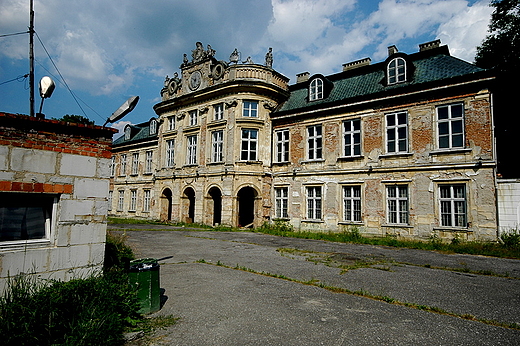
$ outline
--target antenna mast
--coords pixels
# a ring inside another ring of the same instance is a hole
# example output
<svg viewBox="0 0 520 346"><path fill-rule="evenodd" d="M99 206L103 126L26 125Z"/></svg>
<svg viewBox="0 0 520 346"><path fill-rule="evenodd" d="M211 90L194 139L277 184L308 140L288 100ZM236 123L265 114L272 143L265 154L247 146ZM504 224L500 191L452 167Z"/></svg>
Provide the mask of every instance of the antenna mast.
<svg viewBox="0 0 520 346"><path fill-rule="evenodd" d="M29 49L30 71L29 77L30 91L30 115L31 117L35 116L34 103L35 103L34 80L34 23L34 19L33 0L30 0L30 12L29 41Z"/></svg>

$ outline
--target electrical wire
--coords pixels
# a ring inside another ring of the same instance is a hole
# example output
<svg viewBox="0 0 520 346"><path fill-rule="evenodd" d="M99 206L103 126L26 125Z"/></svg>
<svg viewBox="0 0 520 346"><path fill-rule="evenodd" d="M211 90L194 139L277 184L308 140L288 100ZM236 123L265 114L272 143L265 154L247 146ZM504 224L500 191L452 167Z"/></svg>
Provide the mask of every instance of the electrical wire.
<svg viewBox="0 0 520 346"><path fill-rule="evenodd" d="M0 83L0 85L2 85L15 81L22 82L26 80L29 75L30 74L24 74L26 75L21 75L13 79L6 81Z"/></svg>

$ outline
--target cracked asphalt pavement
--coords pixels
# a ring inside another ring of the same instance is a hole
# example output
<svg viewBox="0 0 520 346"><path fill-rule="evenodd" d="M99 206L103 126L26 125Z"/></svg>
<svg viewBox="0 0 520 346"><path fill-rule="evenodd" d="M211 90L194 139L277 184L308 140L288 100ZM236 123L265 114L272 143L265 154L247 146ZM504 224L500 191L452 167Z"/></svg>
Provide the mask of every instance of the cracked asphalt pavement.
<svg viewBox="0 0 520 346"><path fill-rule="evenodd" d="M520 345L520 330L504 327L512 323L520 324L520 260L504 259L470 255L446 254L430 251L286 238L250 232L226 232L204 231L154 225L110 225L111 230L126 229L127 243L133 247L138 257L167 258L160 262L160 285L164 290L165 303L156 315L172 315L180 318L176 324L155 333L152 345L434 345ZM497 275L482 275L478 273L493 273ZM473 320L461 317L474 316Z"/></svg>

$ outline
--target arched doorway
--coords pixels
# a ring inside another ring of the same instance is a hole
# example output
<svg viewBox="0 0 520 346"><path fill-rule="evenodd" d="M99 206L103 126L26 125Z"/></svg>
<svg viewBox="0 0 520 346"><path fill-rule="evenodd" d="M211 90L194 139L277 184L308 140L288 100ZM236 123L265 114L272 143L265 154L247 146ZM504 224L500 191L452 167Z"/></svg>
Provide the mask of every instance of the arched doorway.
<svg viewBox="0 0 520 346"><path fill-rule="evenodd" d="M250 187L244 187L239 190L237 195L238 209L238 223L239 227L249 227L253 224L255 216L255 201L257 194L254 188Z"/></svg>
<svg viewBox="0 0 520 346"><path fill-rule="evenodd" d="M222 194L219 188L217 187L212 187L209 191L208 193L211 198L211 199L213 206L212 211L211 209L208 211L213 213L213 217L212 224L215 225L220 225L222 221Z"/></svg>
<svg viewBox="0 0 520 346"><path fill-rule="evenodd" d="M183 217L185 222L189 223L193 223L195 220L195 192L193 188L189 187L184 190L183 197Z"/></svg>
<svg viewBox="0 0 520 346"><path fill-rule="evenodd" d="M171 189L167 188L165 189L164 189L160 198L160 219L164 221L171 221L172 217L172 194Z"/></svg>

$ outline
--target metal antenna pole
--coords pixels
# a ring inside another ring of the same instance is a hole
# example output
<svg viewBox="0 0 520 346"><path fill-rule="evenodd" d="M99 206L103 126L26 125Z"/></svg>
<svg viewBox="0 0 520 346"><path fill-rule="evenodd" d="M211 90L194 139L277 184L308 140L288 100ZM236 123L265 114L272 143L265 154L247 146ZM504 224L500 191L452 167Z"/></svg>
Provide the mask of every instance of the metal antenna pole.
<svg viewBox="0 0 520 346"><path fill-rule="evenodd" d="M35 101L34 78L34 23L34 19L33 0L30 0L30 18L29 35L30 39L29 40L29 49L30 71L29 77L30 91L30 115L31 117L35 116L35 107L34 103Z"/></svg>

